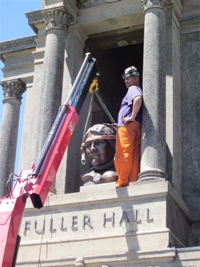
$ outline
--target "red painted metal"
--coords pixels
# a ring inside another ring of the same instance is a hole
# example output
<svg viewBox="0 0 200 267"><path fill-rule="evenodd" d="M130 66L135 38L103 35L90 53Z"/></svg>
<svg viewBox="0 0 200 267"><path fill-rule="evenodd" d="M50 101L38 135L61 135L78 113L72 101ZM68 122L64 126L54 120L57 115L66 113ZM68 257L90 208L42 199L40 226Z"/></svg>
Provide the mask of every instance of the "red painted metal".
<svg viewBox="0 0 200 267"><path fill-rule="evenodd" d="M33 203L34 207L39 208L43 206L47 196L54 181L56 176L57 171L65 151L75 127L78 121L78 116L75 109L68 106L67 113L65 113L50 147L46 157L40 170L36 182L34 187L33 185L33 190L31 196L30 196Z"/></svg>
<svg viewBox="0 0 200 267"><path fill-rule="evenodd" d="M37 177L32 177L33 170L21 172L10 194L0 200L0 267L12 267L17 237L25 206L26 199L30 196L35 208L41 208L44 204L51 187L55 179L56 174L66 149L78 120L78 116L75 109L70 107L67 105L68 107L63 117L42 165Z"/></svg>
<svg viewBox="0 0 200 267"><path fill-rule="evenodd" d="M0 244L0 266L3 267L8 267L12 266L17 238L19 228L23 214L24 209L25 205L24 196L23 194L15 199L11 198L3 198L0 204L1 209L0 210L0 225L1 229Z"/></svg>

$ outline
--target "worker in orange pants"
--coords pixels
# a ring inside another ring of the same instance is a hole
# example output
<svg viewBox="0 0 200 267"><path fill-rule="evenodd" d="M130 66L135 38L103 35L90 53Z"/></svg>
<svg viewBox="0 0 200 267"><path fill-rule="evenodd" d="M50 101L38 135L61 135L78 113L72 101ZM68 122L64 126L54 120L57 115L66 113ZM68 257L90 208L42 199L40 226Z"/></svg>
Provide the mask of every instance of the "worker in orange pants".
<svg viewBox="0 0 200 267"><path fill-rule="evenodd" d="M123 99L121 107L118 116L118 125L116 139L116 153L114 158L115 166L118 175L118 179L116 183L116 187L126 186L129 185L129 182L135 181L138 179L139 167L140 149L141 137L141 119L142 91L139 85L139 73L137 69L133 65L125 70L123 77L125 82L125 84L128 89L127 93Z"/></svg>
<svg viewBox="0 0 200 267"><path fill-rule="evenodd" d="M126 126L122 126L118 128L117 134L116 137L116 146L115 163L115 167L118 174L118 180L116 184L116 187L126 186L131 182L136 181L138 177L139 169L140 148L141 142L141 124L136 121L134 121Z"/></svg>

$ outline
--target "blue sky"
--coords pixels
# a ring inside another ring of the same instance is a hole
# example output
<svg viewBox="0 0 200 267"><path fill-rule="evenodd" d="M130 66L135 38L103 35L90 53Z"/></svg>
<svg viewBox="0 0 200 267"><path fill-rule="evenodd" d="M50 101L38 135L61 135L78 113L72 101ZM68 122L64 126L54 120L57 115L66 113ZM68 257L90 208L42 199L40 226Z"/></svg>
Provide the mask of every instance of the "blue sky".
<svg viewBox="0 0 200 267"><path fill-rule="evenodd" d="M28 21L25 15L26 12L34 11L40 9L42 4L42 0L0 0L0 42L11 40L23 37L30 36L35 34L28 24ZM20 148L20 143L22 131L23 117L23 113L25 97L22 101L19 128L18 142L17 151L17 157L15 169L15 173L18 173L19 158ZM1 85L0 88L0 121L1 123L3 103L2 105L3 93ZM3 77L2 69L4 65L0 60L0 81L2 81ZM32 166L27 166L28 169Z"/></svg>

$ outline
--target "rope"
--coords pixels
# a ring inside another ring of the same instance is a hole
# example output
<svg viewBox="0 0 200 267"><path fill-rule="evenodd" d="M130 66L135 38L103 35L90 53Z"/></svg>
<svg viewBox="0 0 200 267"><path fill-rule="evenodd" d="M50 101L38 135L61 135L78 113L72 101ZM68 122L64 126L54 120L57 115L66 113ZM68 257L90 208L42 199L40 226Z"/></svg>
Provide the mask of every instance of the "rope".
<svg viewBox="0 0 200 267"><path fill-rule="evenodd" d="M88 111L88 116L87 114L86 122L84 128L82 139L82 144L83 144L85 134L88 127L88 124L89 120L92 110L93 106L94 92L95 91L92 91L91 100L90 98L90 103ZM83 149L82 150L82 145L81 146L81 161L82 165L85 165L86 161L85 157L85 153Z"/></svg>
<svg viewBox="0 0 200 267"><path fill-rule="evenodd" d="M18 181L16 180L20 177L19 176L13 173L11 173L8 180L7 179L6 187L7 195L10 195L12 190L13 184L13 182ZM16 179L12 178L15 176L18 178Z"/></svg>
<svg viewBox="0 0 200 267"><path fill-rule="evenodd" d="M97 90L93 90L95 94L95 96L96 96L98 100L101 105L101 106L109 118L112 123L116 123L111 114L107 108L103 100Z"/></svg>
<svg viewBox="0 0 200 267"><path fill-rule="evenodd" d="M41 236L41 241L39 250L38 263L38 267L42 266L41 259L41 253L43 244L44 232L43 232ZM44 217L43 221L45 224L46 227L46 220L45 222L47 211L47 206L49 206L49 196L48 194L45 207L44 212Z"/></svg>
<svg viewBox="0 0 200 267"><path fill-rule="evenodd" d="M84 139L84 135L85 135L89 120L92 110L94 101L93 102L94 98L94 91L93 89L90 101L90 103L88 111L88 115L87 116L85 125L83 133L83 137Z"/></svg>

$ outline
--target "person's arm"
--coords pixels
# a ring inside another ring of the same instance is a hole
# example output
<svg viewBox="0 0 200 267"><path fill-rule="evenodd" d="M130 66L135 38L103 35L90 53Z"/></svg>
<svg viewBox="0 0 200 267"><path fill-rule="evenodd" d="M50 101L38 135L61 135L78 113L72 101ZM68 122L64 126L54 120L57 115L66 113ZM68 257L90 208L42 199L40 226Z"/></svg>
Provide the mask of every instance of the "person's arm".
<svg viewBox="0 0 200 267"><path fill-rule="evenodd" d="M142 102L142 98L143 97L140 96L136 97L133 99L133 103L132 112L130 117L127 117L123 118L122 123L123 121L124 125L127 125L128 122L134 121L141 106Z"/></svg>

